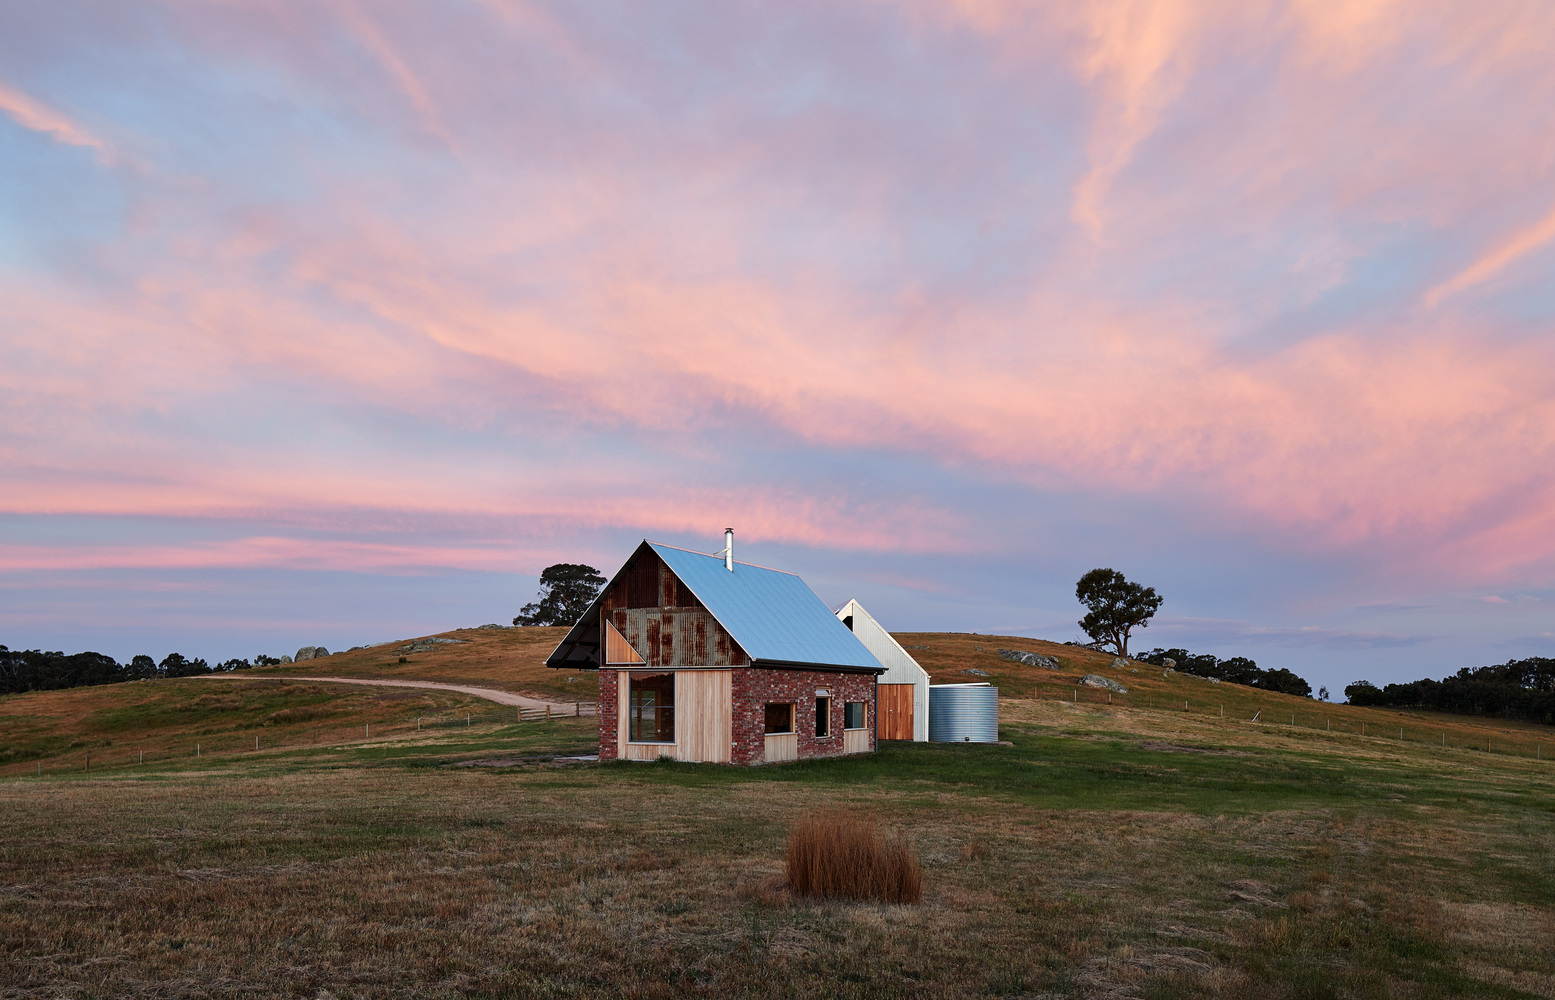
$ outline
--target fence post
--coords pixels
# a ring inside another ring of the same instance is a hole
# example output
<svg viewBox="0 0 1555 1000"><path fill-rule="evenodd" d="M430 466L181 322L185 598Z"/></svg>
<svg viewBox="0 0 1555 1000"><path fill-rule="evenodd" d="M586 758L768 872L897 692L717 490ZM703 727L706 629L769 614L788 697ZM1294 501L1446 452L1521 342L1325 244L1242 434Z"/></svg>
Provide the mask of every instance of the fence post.
<svg viewBox="0 0 1555 1000"><path fill-rule="evenodd" d="M470 716L468 712L467 714L467 728L469 728L470 724Z"/></svg>
<svg viewBox="0 0 1555 1000"><path fill-rule="evenodd" d="M575 704L575 717L581 717L581 702Z"/></svg>
<svg viewBox="0 0 1555 1000"><path fill-rule="evenodd" d="M546 720L549 721L551 720L551 707L550 703L546 703Z"/></svg>

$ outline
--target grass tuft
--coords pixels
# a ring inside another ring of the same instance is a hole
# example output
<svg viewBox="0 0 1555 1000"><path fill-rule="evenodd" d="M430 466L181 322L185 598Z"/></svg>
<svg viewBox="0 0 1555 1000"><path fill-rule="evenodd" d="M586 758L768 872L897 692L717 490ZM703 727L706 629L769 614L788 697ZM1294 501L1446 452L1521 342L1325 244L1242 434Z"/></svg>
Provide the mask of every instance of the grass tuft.
<svg viewBox="0 0 1555 1000"><path fill-rule="evenodd" d="M883 902L917 904L922 898L922 871L915 851L899 840L887 841L880 833L874 821L840 810L809 814L789 834L785 860L788 885L796 895Z"/></svg>

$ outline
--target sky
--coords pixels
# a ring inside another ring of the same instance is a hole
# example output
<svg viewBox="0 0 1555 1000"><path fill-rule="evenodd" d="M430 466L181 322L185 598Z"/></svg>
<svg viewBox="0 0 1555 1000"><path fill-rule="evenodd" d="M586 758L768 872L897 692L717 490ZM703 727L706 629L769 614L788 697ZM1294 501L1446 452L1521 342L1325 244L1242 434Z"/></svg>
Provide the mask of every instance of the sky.
<svg viewBox="0 0 1555 1000"><path fill-rule="evenodd" d="M229 658L360 644L512 619L551 562L586 562L612 573L643 537L713 552L733 525L738 557L798 572L830 604L857 597L888 627L1080 639L1074 581L1099 565L1155 587L1166 602L1133 644L1248 656L1327 686L1411 679L1555 650L1555 15L1547 0L1229 0L550 3L513 0L12 0L0 8L0 642L16 647Z"/></svg>

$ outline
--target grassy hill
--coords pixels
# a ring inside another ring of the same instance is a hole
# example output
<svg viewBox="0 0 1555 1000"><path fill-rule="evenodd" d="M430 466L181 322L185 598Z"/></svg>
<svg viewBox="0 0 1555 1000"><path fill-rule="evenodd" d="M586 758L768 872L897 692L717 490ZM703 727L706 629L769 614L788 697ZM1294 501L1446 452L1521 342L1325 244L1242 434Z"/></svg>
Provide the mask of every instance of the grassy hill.
<svg viewBox="0 0 1555 1000"><path fill-rule="evenodd" d="M1000 685L1003 746L891 744L877 754L772 767L566 762L594 745L592 718L516 723L507 712L436 693L329 687L305 676L374 670L558 696L539 662L554 640L536 630L492 630L409 655L385 646L231 679L162 681L0 698L0 744L35 754L0 771L0 995L141 996L1123 997L1344 998L1555 996L1555 765L1534 755L1549 729L1319 704L1135 666L1112 672L1110 656L1020 638L937 634L899 635L940 681L987 680ZM804 813L829 807L867 812L916 849L926 872L923 905L904 907L790 899L780 877L785 832ZM1044 671L999 659L1000 646L1058 655L1062 671ZM1113 677L1130 689L1124 696L1075 685L1086 671ZM165 748L142 765L131 755L138 742ZM587 695L586 675L563 690Z"/></svg>
<svg viewBox="0 0 1555 1000"><path fill-rule="evenodd" d="M1479 718L1323 704L1307 698L1265 692L1235 684L1216 684L1184 673L1165 676L1160 668L1137 662L1125 670L1112 670L1113 656L1078 647L1020 637L953 633L900 633L895 636L930 673L933 684L986 681L999 687L1002 700L1064 700L1107 703L1108 692L1078 685L1083 674L1096 673L1124 684L1129 694L1111 696L1113 704L1183 712L1201 716L1248 720L1261 711L1263 722L1397 740L1402 727L1404 740L1535 756L1551 731L1536 725ZM567 630L560 628L464 629L251 672L256 676L326 676L406 678L481 685L562 702L593 702L599 696L597 671L552 671L543 662ZM1057 658L1063 670L1056 672L1006 660L997 653L1000 648L1022 649ZM413 652L407 649L429 638L452 640Z"/></svg>
<svg viewBox="0 0 1555 1000"><path fill-rule="evenodd" d="M557 701L595 701L598 692L597 673L589 671L560 672L544 666L544 661L568 630L560 627L460 629L433 636L402 640L298 663L255 669L255 675L371 677L429 680L482 686ZM427 644L428 639L448 641Z"/></svg>

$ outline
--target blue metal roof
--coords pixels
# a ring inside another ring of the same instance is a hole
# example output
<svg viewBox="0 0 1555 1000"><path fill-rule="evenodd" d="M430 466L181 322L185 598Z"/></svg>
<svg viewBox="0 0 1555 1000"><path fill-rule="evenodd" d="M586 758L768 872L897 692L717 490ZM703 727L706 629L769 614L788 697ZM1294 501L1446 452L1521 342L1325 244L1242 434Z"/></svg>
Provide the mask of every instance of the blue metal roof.
<svg viewBox="0 0 1555 1000"><path fill-rule="evenodd" d="M882 669L878 660L797 575L737 561L732 572L726 569L722 555L710 555L656 543L647 542L754 661Z"/></svg>

